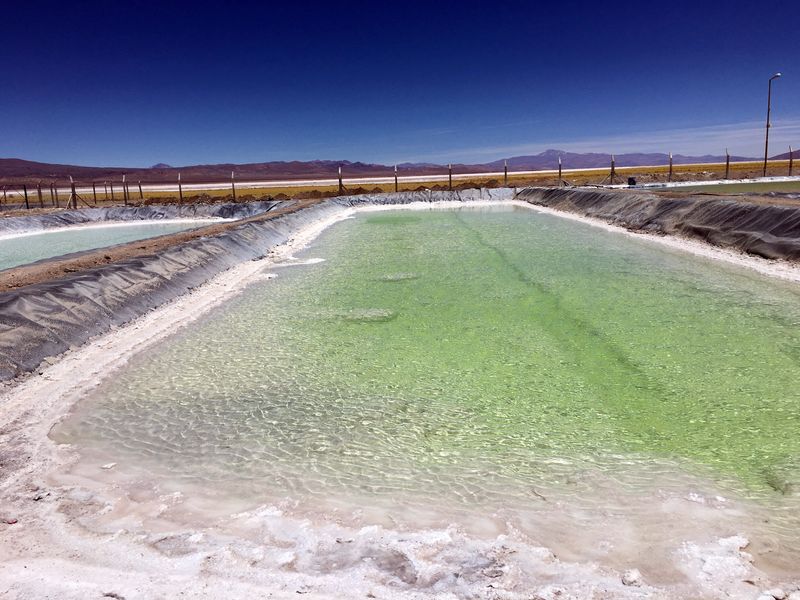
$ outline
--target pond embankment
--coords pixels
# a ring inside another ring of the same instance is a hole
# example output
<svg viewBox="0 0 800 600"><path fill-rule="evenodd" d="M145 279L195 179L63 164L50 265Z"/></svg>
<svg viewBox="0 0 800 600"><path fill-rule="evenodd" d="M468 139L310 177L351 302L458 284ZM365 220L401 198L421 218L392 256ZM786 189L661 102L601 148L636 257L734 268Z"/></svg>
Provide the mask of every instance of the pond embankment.
<svg viewBox="0 0 800 600"><path fill-rule="evenodd" d="M599 220L637 232L688 238L770 259L800 260L800 207L697 196L675 197L615 190L532 188L518 190L504 188L447 192L430 191L356 196L326 200L266 204L183 207L181 215L237 217L241 220L85 253L79 256L11 270L0 275L0 380L8 380L36 369L45 359L56 356L183 294L237 264L268 255L270 249L289 240L294 233L310 223L353 206L426 202L516 199L545 208ZM177 206L124 209L92 209L34 217L41 228L78 223L81 219L164 218L177 217ZM5 218L5 228L31 226Z"/></svg>
<svg viewBox="0 0 800 600"><path fill-rule="evenodd" d="M680 236L697 239L719 247L736 249L746 253L770 259L800 260L800 201L796 206L775 202L769 203L745 196L723 198L698 194L679 197L640 192L581 188L574 189L542 188L528 188L518 193L516 198L544 207L597 219L635 231Z"/></svg>
<svg viewBox="0 0 800 600"><path fill-rule="evenodd" d="M256 201L258 202L241 203L174 205L151 205L143 206L86 208L56 212L0 218L0 236L41 231L57 228L114 222L152 221L159 220L216 218L220 219L242 219L266 212L281 204L281 201Z"/></svg>

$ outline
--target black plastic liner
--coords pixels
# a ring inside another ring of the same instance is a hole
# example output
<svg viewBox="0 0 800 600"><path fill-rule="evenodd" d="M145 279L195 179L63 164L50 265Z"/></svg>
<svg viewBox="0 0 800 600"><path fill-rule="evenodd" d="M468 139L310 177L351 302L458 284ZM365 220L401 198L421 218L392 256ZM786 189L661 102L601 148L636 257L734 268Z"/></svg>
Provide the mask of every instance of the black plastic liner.
<svg viewBox="0 0 800 600"><path fill-rule="evenodd" d="M320 218L334 214L349 206L368 204L403 204L413 202L454 201L511 198L512 192L507 189L489 189L454 192L418 192L357 196L332 199L305 209L266 220L246 223L220 234L196 239L173 246L159 254L134 258L76 273L61 279L40 283L0 294L0 380L7 380L34 370L46 359L83 344L92 337L130 321L204 283L216 275L239 263L265 256L271 248L285 242L302 227ZM246 207L244 203L229 206Z"/></svg>
<svg viewBox="0 0 800 600"><path fill-rule="evenodd" d="M285 202L277 201L260 201L245 203L168 205L155 205L136 207L89 208L56 212L46 214L4 218L0 219L0 235L43 230L61 227L95 223L146 220L163 220L183 218L189 219L212 218L241 219L266 212Z"/></svg>
<svg viewBox="0 0 800 600"><path fill-rule="evenodd" d="M731 248L770 259L800 260L800 207L748 203L745 197L726 199L691 196L680 198L661 197L651 194L603 190L530 188L518 192L517 198L538 205L599 219L633 230L662 233L699 239L717 246Z"/></svg>
<svg viewBox="0 0 800 600"><path fill-rule="evenodd" d="M510 199L515 194L510 188L444 192L421 191L396 194L377 194L336 198L293 213L242 224L221 234L196 239L173 246L157 255L139 257L73 274L67 277L30 286L0 294L0 380L7 380L34 370L46 359L83 344L92 337L130 321L204 283L221 272L239 263L265 256L271 248L287 241L296 231L318 219L335 214L346 207L373 204L385 205L424 202ZM736 200L689 198L664 198L649 194L579 189L570 190L529 188L516 193L516 198L530 203L601 219L630 229L688 236L770 258L800 260L800 208L750 204Z"/></svg>

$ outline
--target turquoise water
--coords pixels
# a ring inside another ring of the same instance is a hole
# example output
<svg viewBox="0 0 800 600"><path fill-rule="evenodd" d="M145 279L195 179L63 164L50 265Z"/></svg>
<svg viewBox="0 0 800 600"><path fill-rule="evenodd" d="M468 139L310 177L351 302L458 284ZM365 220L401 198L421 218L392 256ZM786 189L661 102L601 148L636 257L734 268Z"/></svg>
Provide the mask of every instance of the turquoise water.
<svg viewBox="0 0 800 600"><path fill-rule="evenodd" d="M276 278L256 284L200 322L147 351L92 393L52 434L57 441L70 443L153 478L204 486L221 496L319 498L377 504L499 506L535 502L539 494L596 499L604 476L620 487L643 488L692 476L789 513L796 508L800 447L800 287L571 221L513 207L442 211L362 213L327 230L300 258L325 258L324 262L275 269Z"/></svg>
<svg viewBox="0 0 800 600"><path fill-rule="evenodd" d="M195 228L208 224L209 220L197 221L163 222L150 222L139 224L112 224L100 226L72 227L0 239L0 270L7 269L44 259L158 236Z"/></svg>

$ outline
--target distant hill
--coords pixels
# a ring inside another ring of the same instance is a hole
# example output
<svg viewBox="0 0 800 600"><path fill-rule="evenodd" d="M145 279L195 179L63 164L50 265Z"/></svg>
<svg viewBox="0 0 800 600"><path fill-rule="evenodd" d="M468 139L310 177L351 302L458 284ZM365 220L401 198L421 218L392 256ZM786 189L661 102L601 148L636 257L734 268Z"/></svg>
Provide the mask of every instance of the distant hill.
<svg viewBox="0 0 800 600"><path fill-rule="evenodd" d="M788 152L773 157L769 160L788 160L790 157L790 153ZM793 149L791 153L793 160L800 159L800 149Z"/></svg>
<svg viewBox="0 0 800 600"><path fill-rule="evenodd" d="M238 180L271 179L298 179L335 177L340 164L348 176L383 174L389 174L392 168L387 166L345 161L310 161L306 162L294 161L289 162L279 161L262 163L197 165L178 167L174 167L161 163L149 168L119 167L91 167L42 163L17 159L0 159L0 181L9 182L23 182L63 180L71 176L82 181L93 181L118 180L126 173L129 181L163 182L176 180L179 171L185 181L205 182L225 180L229 178L232 170Z"/></svg>
<svg viewBox="0 0 800 600"><path fill-rule="evenodd" d="M611 154L601 153L574 153L551 149L535 155L520 156L494 161L486 165L495 170L502 170L504 160L508 160L509 169L516 170L556 169L558 165L558 158L561 157L563 168L598 168L610 166ZM647 166L668 165L670 155L662 153L627 153L614 155L616 166ZM712 163L725 162L725 156L704 155L700 156L690 156L675 154L673 158L673 164ZM745 161L754 159L738 156L731 156L731 161Z"/></svg>
<svg viewBox="0 0 800 600"><path fill-rule="evenodd" d="M26 183L62 181L72 176L82 182L120 180L125 173L129 181L158 182L175 181L179 171L184 181L201 182L225 181L233 171L237 180L265 180L335 178L341 165L344 177L390 176L394 170L394 166L359 162L325 160L305 161L280 161L240 164L228 163L174 167L161 162L148 168L108 167L92 167L43 163L13 158L0 158L0 183ZM512 157L481 164L453 164L454 173L502 171L506 159L510 171L556 169L560 155L564 168L599 168L609 166L612 155L601 153L574 153L551 149L538 154ZM615 155L616 166L643 166L668 165L668 155L659 153L629 153ZM397 166L401 175L426 175L446 173L447 165L428 163L402 163ZM685 156L676 154L673 158L674 164L724 162L725 156ZM739 156L731 156L732 161L757 160ZM800 157L797 150L794 157Z"/></svg>

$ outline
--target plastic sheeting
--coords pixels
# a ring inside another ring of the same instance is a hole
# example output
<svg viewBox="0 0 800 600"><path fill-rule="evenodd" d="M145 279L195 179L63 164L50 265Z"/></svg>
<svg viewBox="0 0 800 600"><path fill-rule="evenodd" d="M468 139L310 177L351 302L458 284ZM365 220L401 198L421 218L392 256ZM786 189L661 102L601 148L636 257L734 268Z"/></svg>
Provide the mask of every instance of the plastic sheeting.
<svg viewBox="0 0 800 600"><path fill-rule="evenodd" d="M147 220L164 220L182 218L196 219L201 218L218 218L239 219L257 215L269 211L279 204L286 204L279 201L257 201L259 202L243 203L174 205L155 205L136 207L116 207L69 210L38 215L30 215L0 219L0 235L35 231L84 224L103 222Z"/></svg>
<svg viewBox="0 0 800 600"><path fill-rule="evenodd" d="M224 233L177 244L158 254L138 257L73 274L67 277L30 286L0 294L0 380L6 380L36 369L43 360L85 343L88 339L125 323L207 281L219 273L239 263L266 255L271 248L282 243L303 226L348 207L369 204L402 204L420 202L510 199L515 193L510 188L444 192L423 191L395 194L379 194L337 198L291 213L244 223ZM738 200L708 199L700 197L668 198L647 194L602 190L529 188L516 193L516 198L530 203L601 219L630 229L688 236L770 258L800 260L800 207L752 204ZM154 218L151 213L141 218Z"/></svg>
<svg viewBox="0 0 800 600"><path fill-rule="evenodd" d="M351 206L366 204L402 204L412 202L454 201L510 198L513 192L507 188L446 192L420 192L368 195L333 199L295 212L242 224L221 234L177 244L158 254L138 257L76 273L64 278L29 286L0 294L0 380L7 380L34 370L46 359L83 344L92 337L127 322L207 281L219 273L241 262L264 256L273 247L285 242L292 234L305 225ZM110 219L115 209L100 209ZM155 218L149 211L142 218Z"/></svg>
<svg viewBox="0 0 800 600"><path fill-rule="evenodd" d="M538 205L599 219L634 230L662 233L697 238L717 246L733 248L752 254L772 259L800 260L800 207L749 203L746 198L726 199L689 196L681 198L663 197L651 194L604 190L528 188L518 193L517 198Z"/></svg>

